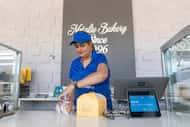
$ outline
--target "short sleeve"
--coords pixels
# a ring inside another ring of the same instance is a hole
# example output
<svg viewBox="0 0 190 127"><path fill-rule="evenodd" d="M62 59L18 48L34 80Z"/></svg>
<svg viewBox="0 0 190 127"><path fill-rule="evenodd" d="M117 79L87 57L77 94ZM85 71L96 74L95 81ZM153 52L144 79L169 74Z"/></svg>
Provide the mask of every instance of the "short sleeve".
<svg viewBox="0 0 190 127"><path fill-rule="evenodd" d="M69 79L75 81L79 80L80 77L81 79L81 73L79 73L81 69L80 64L80 59L78 58L76 59L74 59L71 64L69 72Z"/></svg>
<svg viewBox="0 0 190 127"><path fill-rule="evenodd" d="M103 63L105 63L107 66L108 63L105 55L103 54L98 54L97 60L96 60L98 64Z"/></svg>
<svg viewBox="0 0 190 127"><path fill-rule="evenodd" d="M73 80L73 72L74 74L73 62L72 62L70 67L69 74L69 79Z"/></svg>

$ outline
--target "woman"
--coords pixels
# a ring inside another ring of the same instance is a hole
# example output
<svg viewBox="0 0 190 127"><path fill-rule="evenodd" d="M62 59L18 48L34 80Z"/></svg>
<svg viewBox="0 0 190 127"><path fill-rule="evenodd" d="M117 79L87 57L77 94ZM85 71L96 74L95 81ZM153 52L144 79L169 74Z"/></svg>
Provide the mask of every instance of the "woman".
<svg viewBox="0 0 190 127"><path fill-rule="evenodd" d="M110 85L109 81L110 77L110 72L107 61L105 55L96 52L94 48L94 46L91 40L91 36L87 33L83 31L80 31L73 34L73 41L69 44L75 46L76 53L77 53L79 57L73 60L71 65L70 68L69 79L70 77L71 82L68 86L63 92L60 96L60 98L64 97L65 96L69 96L71 101L74 101L74 105L76 106L76 101L79 96L85 93L92 92L100 93L101 94L105 96L107 101L107 108L108 110L112 110L112 103L110 93L111 95L110 89ZM70 106L66 108L68 109L66 110L71 111L71 105Z"/></svg>

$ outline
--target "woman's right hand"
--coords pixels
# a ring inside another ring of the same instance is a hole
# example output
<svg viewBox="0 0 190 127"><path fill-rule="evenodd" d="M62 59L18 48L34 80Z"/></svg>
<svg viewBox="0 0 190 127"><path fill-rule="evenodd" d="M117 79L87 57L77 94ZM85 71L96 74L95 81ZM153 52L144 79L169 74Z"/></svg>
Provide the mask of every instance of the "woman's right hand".
<svg viewBox="0 0 190 127"><path fill-rule="evenodd" d="M64 98L66 96L72 97L71 96L73 95L74 89L75 88L73 84L71 84L73 83L69 84L67 88L65 90L64 89L62 93L58 98L58 100L61 101L63 97Z"/></svg>
<svg viewBox="0 0 190 127"><path fill-rule="evenodd" d="M62 93L58 98L58 102L59 104L63 104L65 109L67 112L71 112L72 111L72 107L74 92L74 86L75 85L72 84L68 85L68 86Z"/></svg>

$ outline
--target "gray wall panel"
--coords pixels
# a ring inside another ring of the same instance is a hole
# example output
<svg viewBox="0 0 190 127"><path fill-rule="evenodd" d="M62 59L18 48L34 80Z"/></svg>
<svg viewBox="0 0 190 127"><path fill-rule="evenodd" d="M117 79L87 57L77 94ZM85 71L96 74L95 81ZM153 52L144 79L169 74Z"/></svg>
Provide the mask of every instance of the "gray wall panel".
<svg viewBox="0 0 190 127"><path fill-rule="evenodd" d="M68 74L71 61L76 57L75 50L73 46L68 46L71 39L72 34L69 34L69 31L77 31L77 29L73 30L71 26L77 26L81 25L82 27L89 28L94 28L92 29L85 29L90 33L100 39L107 39L103 45L103 43L99 44L95 41L93 41L97 47L104 47L103 50L97 50L104 53L105 53L108 59L109 64L111 69L111 79L119 78L136 77L135 68L134 43L133 38L132 8L131 0L90 0L65 0L64 6L63 23L63 39L62 62L62 83L64 84L68 82ZM113 32L104 32L108 27L111 28ZM102 27L103 23L107 27ZM103 28L107 28L104 31Z"/></svg>

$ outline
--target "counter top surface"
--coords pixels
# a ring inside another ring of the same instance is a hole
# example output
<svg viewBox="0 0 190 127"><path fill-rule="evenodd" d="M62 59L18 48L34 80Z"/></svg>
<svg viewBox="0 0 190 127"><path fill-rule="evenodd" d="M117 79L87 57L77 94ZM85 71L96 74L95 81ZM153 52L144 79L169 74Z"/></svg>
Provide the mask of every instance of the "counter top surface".
<svg viewBox="0 0 190 127"><path fill-rule="evenodd" d="M18 111L15 115L6 117L0 119L0 127L189 127L190 125L190 116L189 114L185 115L180 113L173 113L165 111L162 112L162 116L157 118L128 118L130 119L123 117L116 117L115 120L111 120L104 117L95 118L77 117L73 114L66 116L59 114L58 114L54 111Z"/></svg>

